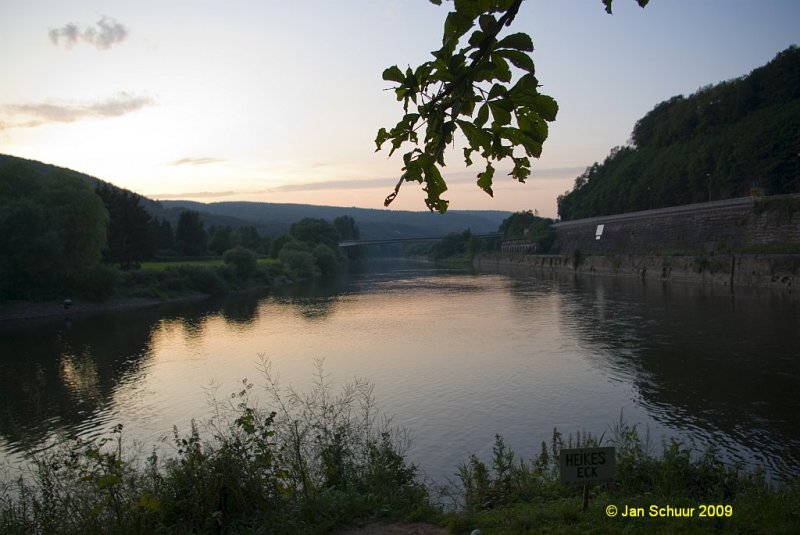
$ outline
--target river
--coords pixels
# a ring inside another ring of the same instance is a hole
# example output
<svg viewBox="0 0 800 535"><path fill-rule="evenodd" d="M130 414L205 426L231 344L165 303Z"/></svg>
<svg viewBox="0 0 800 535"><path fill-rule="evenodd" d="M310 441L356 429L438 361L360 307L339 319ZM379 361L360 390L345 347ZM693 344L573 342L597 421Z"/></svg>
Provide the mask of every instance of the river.
<svg viewBox="0 0 800 535"><path fill-rule="evenodd" d="M651 436L657 453L663 439L680 438L703 448L714 444L727 461L763 466L774 479L800 474L800 303L786 294L732 292L726 288L607 279L546 279L437 269L429 264L395 260L377 263L337 284L287 288L269 295L250 294L0 330L0 466L9 471L19 465L23 452L44 447L59 435L101 437L121 422L125 436L144 445L144 452L170 438L174 424L187 431L191 420L210 417L209 394L213 390L223 397L240 389L242 378L260 384L259 355L266 356L284 384L307 390L318 358L335 385L360 377L372 382L378 406L411 433L413 447L409 455L433 481L442 483L455 474L457 463L472 452L487 459L497 433L523 457L531 457L556 426L564 435L585 430L601 436L620 416Z"/></svg>

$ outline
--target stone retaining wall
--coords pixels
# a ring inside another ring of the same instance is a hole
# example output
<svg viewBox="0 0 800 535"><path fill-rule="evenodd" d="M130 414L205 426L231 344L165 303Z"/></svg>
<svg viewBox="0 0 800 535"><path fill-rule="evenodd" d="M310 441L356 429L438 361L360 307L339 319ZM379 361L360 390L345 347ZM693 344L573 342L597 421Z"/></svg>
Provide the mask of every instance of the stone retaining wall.
<svg viewBox="0 0 800 535"><path fill-rule="evenodd" d="M555 236L554 251L563 254L571 254L577 250L584 254L679 254L720 252L724 253L758 251L791 247L800 248L800 195L771 196L760 200L751 197L653 210L619 215L554 223ZM597 239L598 225L603 225L602 235Z"/></svg>
<svg viewBox="0 0 800 535"><path fill-rule="evenodd" d="M558 275L619 276L666 282L689 282L734 287L770 288L790 291L800 286L800 254L733 254L686 256L634 255L520 255L484 254L475 258L473 264L478 271L527 274Z"/></svg>

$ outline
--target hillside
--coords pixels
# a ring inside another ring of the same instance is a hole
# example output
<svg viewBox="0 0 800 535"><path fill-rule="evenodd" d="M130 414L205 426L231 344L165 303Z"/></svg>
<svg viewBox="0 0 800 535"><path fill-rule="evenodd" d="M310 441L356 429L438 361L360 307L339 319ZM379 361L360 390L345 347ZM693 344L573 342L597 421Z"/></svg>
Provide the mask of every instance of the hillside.
<svg viewBox="0 0 800 535"><path fill-rule="evenodd" d="M701 88L689 98L679 95L659 104L635 124L629 146L614 148L602 164L595 163L576 179L574 188L558 198L559 217L568 220L738 197L749 195L753 186L762 188L768 195L800 192L800 48L794 46L781 52L769 63L740 78Z"/></svg>
<svg viewBox="0 0 800 535"><path fill-rule="evenodd" d="M18 175L23 176L27 175L56 176L68 176L77 178L89 184L93 189L100 185L106 185L113 189L131 192L100 179L77 171L45 163L39 161L26 159L8 155L0 154L0 180L13 175ZM142 197L140 204L148 210L157 210L160 208L157 201Z"/></svg>
<svg viewBox="0 0 800 535"><path fill-rule="evenodd" d="M468 211L450 210L444 216L438 213L351 208L297 204L284 204L249 202L224 202L207 204L190 201L156 201L142 196L141 204L153 217L167 220L176 225L182 211L189 209L199 211L205 226L226 226L237 227L253 225L264 235L277 236L287 232L291 224L308 217L330 220L342 215L349 215L354 218L364 239L376 239L392 237L436 237L470 228L474 233L496 232L502 220L512 214L502 211ZM37 161L0 154L0 188L4 177L41 175L46 176L69 176L79 178L94 187L105 184L112 188L121 189L108 182L86 174Z"/></svg>
<svg viewBox="0 0 800 535"><path fill-rule="evenodd" d="M305 217L322 218L330 221L339 216L346 215L352 216L358 225L362 239L376 239L392 237L432 237L441 236L451 232L460 232L467 228L478 234L496 232L502 220L512 214L502 211L475 211L449 210L445 215L428 212L399 211L380 209L351 208L328 206L250 202L222 202L205 204L189 201L160 201L165 211L153 215L170 218L177 216L182 209L191 209L218 217L245 219L268 234L275 235L286 232L291 224Z"/></svg>

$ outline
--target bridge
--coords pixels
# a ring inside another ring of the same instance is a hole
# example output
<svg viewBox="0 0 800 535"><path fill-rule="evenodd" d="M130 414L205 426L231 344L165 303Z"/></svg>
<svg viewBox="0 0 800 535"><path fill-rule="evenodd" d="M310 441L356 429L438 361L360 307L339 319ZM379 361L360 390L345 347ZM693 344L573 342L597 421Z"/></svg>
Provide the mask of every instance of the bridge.
<svg viewBox="0 0 800 535"><path fill-rule="evenodd" d="M362 245L377 245L399 243L413 243L436 242L443 240L444 236L436 236L434 237L400 237L376 239L352 240L344 240L339 243L340 248L352 247ZM489 233L487 234L473 235L483 239L500 238L504 237L502 233Z"/></svg>

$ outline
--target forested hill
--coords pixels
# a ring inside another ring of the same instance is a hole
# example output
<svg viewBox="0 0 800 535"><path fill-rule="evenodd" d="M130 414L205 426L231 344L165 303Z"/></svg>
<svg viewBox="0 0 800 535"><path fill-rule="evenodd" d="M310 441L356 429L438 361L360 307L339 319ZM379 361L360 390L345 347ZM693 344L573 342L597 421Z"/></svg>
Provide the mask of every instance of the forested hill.
<svg viewBox="0 0 800 535"><path fill-rule="evenodd" d="M305 217L326 219L330 221L342 215L352 216L359 227L361 239L381 239L395 237L436 237L468 229L477 234L496 232L501 222L511 214L505 211L486 211L450 210L444 215L437 213L311 205L256 202L230 202L200 203L189 201L159 201L164 210L156 215L170 219L186 208L213 216L244 219L254 224L263 233L274 236L287 232L291 224Z"/></svg>
<svg viewBox="0 0 800 535"><path fill-rule="evenodd" d="M77 178L89 184L93 188L106 186L114 190L133 193L103 180L77 171L41 162L8 155L0 154L0 180L9 180L14 174L23 177L35 175L46 177L72 177ZM160 209L158 202L141 196L141 205L148 210L156 210Z"/></svg>
<svg viewBox="0 0 800 535"><path fill-rule="evenodd" d="M574 189L558 198L559 217L564 220L606 215L750 195L754 181L769 195L800 192L800 48L792 46L777 55L772 61L743 77L702 88L689 97L677 96L659 104L635 124L629 146L614 148L602 164L595 163L576 179Z"/></svg>
<svg viewBox="0 0 800 535"><path fill-rule="evenodd" d="M511 214L505 211L476 211L450 210L444 215L436 213L293 204L246 202L199 203L190 201L157 201L140 196L140 203L153 218L165 220L176 226L183 210L197 210L204 224L209 227L238 227L254 225L262 235L274 237L287 233L292 224L304 218L319 218L331 221L344 214L353 217L360 230L361 237L365 239L379 239L395 237L436 237L468 229L477 234L495 232L503 220ZM6 185L14 183L24 183L37 177L56 180L67 178L77 178L87 183L93 188L107 186L113 190L125 192L112 184L83 173L41 162L0 154L0 194Z"/></svg>

